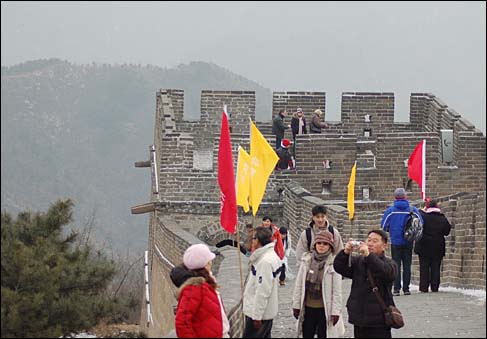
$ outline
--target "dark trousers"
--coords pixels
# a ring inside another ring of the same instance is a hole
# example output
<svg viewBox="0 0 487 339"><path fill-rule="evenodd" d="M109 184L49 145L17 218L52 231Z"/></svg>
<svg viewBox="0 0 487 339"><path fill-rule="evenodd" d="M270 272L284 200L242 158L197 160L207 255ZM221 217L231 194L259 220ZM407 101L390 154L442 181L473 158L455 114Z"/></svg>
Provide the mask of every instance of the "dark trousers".
<svg viewBox="0 0 487 339"><path fill-rule="evenodd" d="M245 326L243 334L243 338L271 338L271 332L273 320L262 320L262 325L258 330L254 329L253 322L253 321L250 317L246 316L245 317Z"/></svg>
<svg viewBox="0 0 487 339"><path fill-rule="evenodd" d="M314 338L315 333L318 333L318 338L327 338L326 333L326 317L324 308L315 308L305 307L305 312L302 330L303 330L303 338Z"/></svg>
<svg viewBox="0 0 487 339"><path fill-rule="evenodd" d="M286 277L285 273L286 269L286 268L285 264L282 264L281 270L279 278L280 281L284 281Z"/></svg>
<svg viewBox="0 0 487 339"><path fill-rule="evenodd" d="M276 148L275 148L276 150L281 147L281 142L283 138L276 136Z"/></svg>
<svg viewBox="0 0 487 339"><path fill-rule="evenodd" d="M397 275L394 282L394 291L399 291L401 288L401 262L403 265L403 271L402 278L403 286L403 291L409 291L409 288L411 276L411 272L412 254L413 245L411 242L410 244L398 246L392 244L391 249L392 259L396 262L398 269Z"/></svg>
<svg viewBox="0 0 487 339"><path fill-rule="evenodd" d="M420 268L420 280L419 287L420 291L427 292L429 287L431 286L431 291L437 292L440 284L440 273L442 258L434 258L422 256L419 256Z"/></svg>
<svg viewBox="0 0 487 339"><path fill-rule="evenodd" d="M391 329L386 327L364 327L354 326L354 338L392 338L391 331Z"/></svg>

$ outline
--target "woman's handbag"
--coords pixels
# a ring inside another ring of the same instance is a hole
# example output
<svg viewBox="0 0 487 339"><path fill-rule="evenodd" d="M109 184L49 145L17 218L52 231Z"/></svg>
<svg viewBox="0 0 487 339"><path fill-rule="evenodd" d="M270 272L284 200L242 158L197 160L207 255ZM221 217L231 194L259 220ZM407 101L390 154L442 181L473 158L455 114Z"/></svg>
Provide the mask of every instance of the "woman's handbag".
<svg viewBox="0 0 487 339"><path fill-rule="evenodd" d="M386 306L384 301L381 296L370 271L371 270L367 270L368 278L372 286L372 290L376 297L384 312L385 320L386 325L392 328L397 329L404 327L404 320L402 315L398 308L392 305Z"/></svg>

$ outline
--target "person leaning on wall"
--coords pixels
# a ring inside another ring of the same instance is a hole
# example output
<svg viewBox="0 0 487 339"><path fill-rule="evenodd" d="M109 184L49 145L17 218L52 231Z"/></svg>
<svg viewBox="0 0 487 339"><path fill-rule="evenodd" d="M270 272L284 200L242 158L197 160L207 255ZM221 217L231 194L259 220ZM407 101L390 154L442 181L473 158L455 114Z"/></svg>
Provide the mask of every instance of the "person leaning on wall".
<svg viewBox="0 0 487 339"><path fill-rule="evenodd" d="M321 110L319 109L318 109L314 111L314 114L310 124L310 133L314 134L312 133L318 134L322 132L322 129L328 128L328 124L325 122L321 122L321 118L323 114Z"/></svg>

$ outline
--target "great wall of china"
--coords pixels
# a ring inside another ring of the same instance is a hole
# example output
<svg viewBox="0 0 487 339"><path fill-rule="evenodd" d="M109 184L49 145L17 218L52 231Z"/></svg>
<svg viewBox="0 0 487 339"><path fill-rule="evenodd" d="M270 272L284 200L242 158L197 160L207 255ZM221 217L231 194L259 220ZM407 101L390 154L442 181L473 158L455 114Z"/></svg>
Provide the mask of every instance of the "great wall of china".
<svg viewBox="0 0 487 339"><path fill-rule="evenodd" d="M344 238L362 238L370 229L379 227L382 214L392 201L394 188L405 187L410 201L418 207L424 206L417 185L409 181L407 175L407 159L417 143L425 138L427 142L427 195L438 198L453 227L447 239L447 253L442 266L442 284L457 287L485 289L486 173L486 140L484 134L434 95L427 93L412 93L410 97L410 122L394 123L394 93L344 92L341 98L341 121L326 121L330 126L321 133L298 136L296 142L296 169L272 173L256 220L256 225L264 214L271 215L278 226L287 226L295 240L309 222L311 208L317 204L327 205L329 222L340 230ZM217 182L217 159L222 107L227 104L235 164L239 144L249 151L249 117L255 121L255 93L251 91L222 91L204 90L201 94L201 118L197 121L184 120L184 94L182 90L166 89L157 92L153 144L149 153L150 160L140 167L152 167L149 203L132 208L133 214L150 213L148 248L148 277L152 322L147 323L147 309L144 302L141 320L142 327L149 337L164 336L174 328L175 289L168 276L172 266L181 263L184 251L189 245L202 242L211 246L232 237L219 226L219 188ZM214 272L220 284L226 287L221 291L230 320L233 337L241 336L240 282L236 251L223 251L217 256ZM274 92L272 102L273 117L282 108L291 113L298 107L302 107L308 120L315 109L320 108L326 114L326 92ZM355 160L357 164L355 192L356 206L355 219L350 223L346 209L347 187L350 171ZM272 145L271 121L256 123ZM239 208L239 229L244 239L244 225L253 219ZM418 282L418 261L414 255L412 281ZM322 164L326 159L332 165L328 168ZM244 257L244 275L248 266Z"/></svg>

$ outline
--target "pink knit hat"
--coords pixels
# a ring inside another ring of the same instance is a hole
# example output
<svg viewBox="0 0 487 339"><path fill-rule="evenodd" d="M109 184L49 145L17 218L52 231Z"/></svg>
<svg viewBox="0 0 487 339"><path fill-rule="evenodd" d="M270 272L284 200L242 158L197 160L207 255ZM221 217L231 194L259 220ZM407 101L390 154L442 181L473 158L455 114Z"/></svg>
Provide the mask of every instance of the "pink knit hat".
<svg viewBox="0 0 487 339"><path fill-rule="evenodd" d="M188 269L193 270L204 268L208 263L217 256L213 253L212 253L207 245L203 244L196 244L189 247L185 252L183 256L183 263Z"/></svg>

